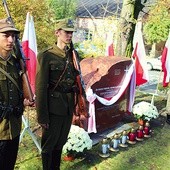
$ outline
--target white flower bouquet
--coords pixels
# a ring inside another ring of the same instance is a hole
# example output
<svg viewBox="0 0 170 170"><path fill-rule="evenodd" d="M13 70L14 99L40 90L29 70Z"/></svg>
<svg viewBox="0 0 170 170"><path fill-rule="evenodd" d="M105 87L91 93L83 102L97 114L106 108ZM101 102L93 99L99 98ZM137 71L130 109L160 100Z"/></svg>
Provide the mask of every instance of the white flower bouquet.
<svg viewBox="0 0 170 170"><path fill-rule="evenodd" d="M72 153L77 152L83 152L85 149L90 150L92 147L92 140L90 138L88 133L82 128L79 128L81 127L75 125L71 125L71 128L69 133L67 142L66 143L63 147L63 151L64 155L66 153L74 152Z"/></svg>
<svg viewBox="0 0 170 170"><path fill-rule="evenodd" d="M159 115L158 111L156 107L150 103L143 101L134 105L132 111L134 115L135 118L140 119L146 120L149 121L152 119L154 119L158 117Z"/></svg>

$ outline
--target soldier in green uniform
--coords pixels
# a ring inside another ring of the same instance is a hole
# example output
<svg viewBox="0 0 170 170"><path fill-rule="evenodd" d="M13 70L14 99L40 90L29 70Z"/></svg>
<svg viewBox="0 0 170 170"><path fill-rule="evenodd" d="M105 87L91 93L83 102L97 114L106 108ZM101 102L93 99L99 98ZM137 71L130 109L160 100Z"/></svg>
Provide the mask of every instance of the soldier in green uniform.
<svg viewBox="0 0 170 170"><path fill-rule="evenodd" d="M72 21L68 19L64 19L59 21L56 25L55 35L58 41L50 48L38 54L38 66L36 80L36 103L38 122L42 127L42 138L41 142L42 152L42 158L43 170L59 170L60 168L61 155L63 146L66 142L67 138L70 128L72 120L73 115L73 111L75 104L74 96L74 92L76 89L75 85L77 72L74 67L72 53L72 48L71 44L73 31L75 31Z"/></svg>
<svg viewBox="0 0 170 170"><path fill-rule="evenodd" d="M17 34L20 32L6 19L2 19L0 22L0 170L13 170L16 161L19 143L19 139L21 128L22 121L21 116L24 109L24 105L32 105L33 103L23 99L22 87L22 83L19 66L19 63L16 57L14 57L11 53L13 49L15 38L15 34Z"/></svg>

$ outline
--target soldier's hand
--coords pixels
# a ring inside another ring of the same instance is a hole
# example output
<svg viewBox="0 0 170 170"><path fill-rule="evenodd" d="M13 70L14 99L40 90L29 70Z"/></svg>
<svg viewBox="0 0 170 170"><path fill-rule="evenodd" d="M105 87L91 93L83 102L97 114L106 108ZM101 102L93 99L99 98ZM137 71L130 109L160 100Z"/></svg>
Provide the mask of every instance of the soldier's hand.
<svg viewBox="0 0 170 170"><path fill-rule="evenodd" d="M35 101L31 101L27 99L24 99L24 103L23 101L25 107L26 106L33 106L35 103Z"/></svg>
<svg viewBox="0 0 170 170"><path fill-rule="evenodd" d="M48 123L46 124L40 124L41 127L47 129L49 128L49 124Z"/></svg>

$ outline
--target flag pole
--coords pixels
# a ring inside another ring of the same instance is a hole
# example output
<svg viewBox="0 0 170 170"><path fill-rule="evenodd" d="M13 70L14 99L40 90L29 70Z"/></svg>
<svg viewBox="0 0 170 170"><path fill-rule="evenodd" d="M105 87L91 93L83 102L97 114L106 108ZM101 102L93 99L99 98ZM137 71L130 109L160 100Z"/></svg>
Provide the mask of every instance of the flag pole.
<svg viewBox="0 0 170 170"><path fill-rule="evenodd" d="M23 51L28 60L26 60L27 68L28 68L27 71L29 79L33 93L35 94L35 84L36 66L37 46L35 32L34 24L33 20L33 16L28 12L26 18L25 26L23 35L22 42ZM38 142L36 137L32 131L30 127L29 119L30 109L27 109L27 117L26 115L22 115L22 122L24 126L24 127L21 133L20 138L20 142L21 142L25 133L28 132L28 133L31 137L38 149L41 153L41 148L39 142Z"/></svg>
<svg viewBox="0 0 170 170"><path fill-rule="evenodd" d="M24 126L24 127L21 133L20 138L20 142L21 142L23 138L25 133L28 132L28 133L31 137L32 139L39 151L41 154L41 147L35 135L32 131L30 127L29 118L28 118L31 111L30 107L26 107L28 108L27 111L27 117L23 115L22 116L22 122Z"/></svg>
<svg viewBox="0 0 170 170"><path fill-rule="evenodd" d="M162 68L161 72L162 72L164 73L163 78L163 87L164 87L168 86L170 75L170 67L169 69L170 61L169 59L170 55L170 50L169 52L170 46L170 32L169 32L167 40L165 44L165 46L162 52L161 58ZM152 104L154 101L154 97L153 95L151 102ZM158 91L158 87L159 83L158 81L156 92ZM160 76L159 77L160 79Z"/></svg>

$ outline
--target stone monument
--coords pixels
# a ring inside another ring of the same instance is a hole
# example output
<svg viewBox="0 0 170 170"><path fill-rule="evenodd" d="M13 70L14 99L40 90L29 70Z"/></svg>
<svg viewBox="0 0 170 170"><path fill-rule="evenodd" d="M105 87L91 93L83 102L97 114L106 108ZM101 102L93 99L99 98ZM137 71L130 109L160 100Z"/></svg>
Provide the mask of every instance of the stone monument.
<svg viewBox="0 0 170 170"><path fill-rule="evenodd" d="M108 100L108 101L112 99L113 97L119 93L129 69L132 64L132 62L129 58L121 57L109 56L103 57L104 56L95 58L92 57L83 59L80 63L82 74L86 89L90 88L92 89L94 94ZM94 102L95 104L95 110L96 126L97 132L99 132L112 127L118 123L120 122L127 110L127 108L129 100L129 83L120 96L117 101L110 105L106 105L102 104L97 98Z"/></svg>

